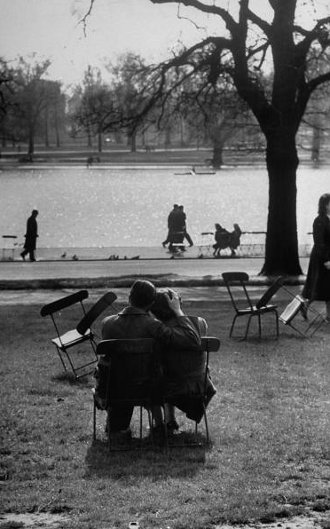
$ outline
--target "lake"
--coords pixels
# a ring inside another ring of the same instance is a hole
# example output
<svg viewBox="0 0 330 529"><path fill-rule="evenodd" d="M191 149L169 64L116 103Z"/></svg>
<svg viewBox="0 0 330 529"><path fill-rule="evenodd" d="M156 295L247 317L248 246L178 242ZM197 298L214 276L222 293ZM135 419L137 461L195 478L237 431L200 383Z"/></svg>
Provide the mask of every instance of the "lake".
<svg viewBox="0 0 330 529"><path fill-rule="evenodd" d="M243 231L266 231L268 199L268 177L265 169L249 167L225 168L215 174L201 175L175 174L186 170L169 168L127 169L95 166L88 169L84 167L24 168L0 170L0 233L17 235L20 244L24 239L26 220L33 208L39 209L39 248L76 247L104 247L129 246L138 247L159 246L167 233L167 216L174 203L183 204L187 215L187 228L193 239L198 239L202 231L212 231L216 222L231 231L234 223L238 223ZM297 213L299 244L311 243L311 236L306 234L312 230L312 223L317 211L317 203L320 195L330 191L329 168L314 168L301 167L298 172L297 183Z"/></svg>

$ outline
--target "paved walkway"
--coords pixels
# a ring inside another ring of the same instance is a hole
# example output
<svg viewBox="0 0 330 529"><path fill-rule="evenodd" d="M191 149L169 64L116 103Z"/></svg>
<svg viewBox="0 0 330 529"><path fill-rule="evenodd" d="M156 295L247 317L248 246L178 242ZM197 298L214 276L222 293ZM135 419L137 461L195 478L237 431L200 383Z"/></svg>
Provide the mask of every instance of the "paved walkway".
<svg viewBox="0 0 330 529"><path fill-rule="evenodd" d="M257 258L237 258L205 259L160 259L104 261L40 261L36 263L16 261L4 261L0 263L0 290L10 289L67 288L73 287L77 288L126 287L130 286L134 278L139 277L150 278L159 286L204 286L223 285L221 275L224 271L244 271L249 274L252 284L265 284L265 278L258 276L263 263L263 259ZM308 258L301 258L302 270L306 273ZM298 280L303 283L303 275Z"/></svg>
<svg viewBox="0 0 330 529"><path fill-rule="evenodd" d="M248 273L251 279L249 287L254 297L258 299L265 288L266 279L258 276L263 263L263 259L253 258L240 258L234 259L224 258L220 259L128 260L110 261L42 261L34 263L17 261L11 262L0 262L0 304L43 304L54 300L70 291L79 288L88 288L92 300L96 299L107 289L111 289L117 294L119 302L127 302L129 288L136 277L149 278L158 286L171 286L180 291L183 299L193 303L206 303L214 305L222 301L228 301L228 295L223 285L221 273L227 271L244 271ZM302 275L289 289L299 293L304 279ZM301 266L305 272L309 259L301 259Z"/></svg>

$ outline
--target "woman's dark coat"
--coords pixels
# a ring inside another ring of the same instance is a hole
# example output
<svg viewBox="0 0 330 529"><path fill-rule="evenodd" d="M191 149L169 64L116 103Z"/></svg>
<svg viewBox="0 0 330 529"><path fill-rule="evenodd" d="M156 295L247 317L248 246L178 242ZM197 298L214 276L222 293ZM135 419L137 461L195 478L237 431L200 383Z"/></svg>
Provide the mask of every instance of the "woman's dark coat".
<svg viewBox="0 0 330 529"><path fill-rule="evenodd" d="M304 297L312 301L314 300L323 301L330 301L330 271L324 265L325 261L330 261L330 218L326 215L320 215L315 218L313 225L313 233L314 245L311 253L307 276L304 288L302 293Z"/></svg>

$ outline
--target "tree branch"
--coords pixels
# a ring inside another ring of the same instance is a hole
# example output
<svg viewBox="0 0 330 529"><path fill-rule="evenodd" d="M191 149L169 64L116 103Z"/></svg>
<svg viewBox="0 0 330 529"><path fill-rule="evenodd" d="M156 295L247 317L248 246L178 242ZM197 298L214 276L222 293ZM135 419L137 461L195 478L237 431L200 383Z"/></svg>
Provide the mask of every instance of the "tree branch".
<svg viewBox="0 0 330 529"><path fill-rule="evenodd" d="M330 71L327 72L313 79L307 83L307 86L311 94L314 90L315 90L322 84L330 81Z"/></svg>
<svg viewBox="0 0 330 529"><path fill-rule="evenodd" d="M89 10L88 8L88 10L80 21L81 22L78 22L83 24L83 28L84 36L86 37L87 19L91 14L95 0L90 0Z"/></svg>
<svg viewBox="0 0 330 529"><path fill-rule="evenodd" d="M187 7L192 7L204 13L216 15L222 18L226 24L229 31L234 31L237 25L233 17L229 14L227 10L222 8L218 6L205 4L198 0L149 0L155 4L163 4L168 3L181 4Z"/></svg>
<svg viewBox="0 0 330 529"><path fill-rule="evenodd" d="M256 25L269 37L271 33L271 27L266 21L262 19L249 9L247 11L248 19Z"/></svg>

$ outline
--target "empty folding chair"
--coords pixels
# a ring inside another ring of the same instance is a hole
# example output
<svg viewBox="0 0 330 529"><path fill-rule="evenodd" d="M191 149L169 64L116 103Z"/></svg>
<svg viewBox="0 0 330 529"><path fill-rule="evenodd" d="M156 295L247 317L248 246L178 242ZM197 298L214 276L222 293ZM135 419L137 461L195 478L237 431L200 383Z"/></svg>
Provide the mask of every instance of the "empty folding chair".
<svg viewBox="0 0 330 529"><path fill-rule="evenodd" d="M93 371L97 359L96 350L95 334L91 328L92 325L98 316L108 308L118 297L112 292L105 293L87 312L83 303L88 297L88 290L81 290L73 294L61 298L42 307L40 313L42 317L50 316L56 331L57 337L50 340L55 346L63 367L66 372L68 365L77 379ZM60 328L64 327L62 310L67 309L74 309L78 304L84 317L78 323L76 327L65 332L61 332ZM89 342L91 346L91 354L86 362L86 359L83 364L76 365L71 349L83 343L84 342Z"/></svg>
<svg viewBox="0 0 330 529"><path fill-rule="evenodd" d="M286 307L279 317L279 321L285 325L289 326L304 337L312 337L318 329L326 322L326 318L314 308L309 305L308 308L308 318L307 315L307 310L304 298L297 294ZM285 290L292 295L286 288Z"/></svg>
<svg viewBox="0 0 330 529"><path fill-rule="evenodd" d="M271 299L281 287L283 283L283 277L279 277L265 292L258 301L254 305L252 302L246 286L248 282L249 278L248 274L244 272L227 272L222 274L223 279L233 305L235 313L230 330L229 336L232 336L234 328L237 318L244 317L248 318L243 341L247 338L252 317L257 317L258 321L258 326L259 338L261 338L262 333L261 316L267 313L271 313L275 315L276 335L278 338L279 330L277 306L269 303Z"/></svg>

